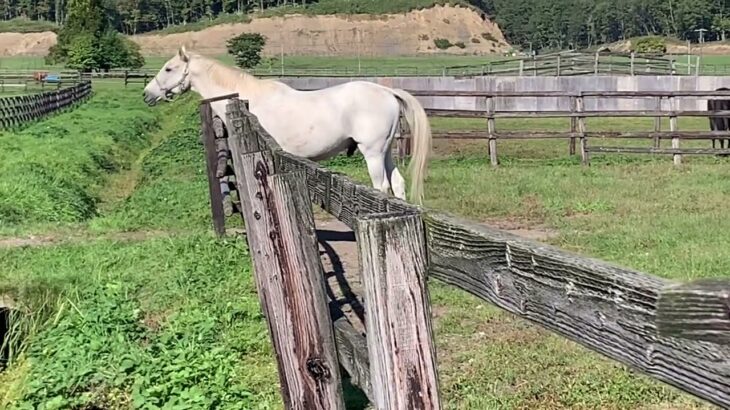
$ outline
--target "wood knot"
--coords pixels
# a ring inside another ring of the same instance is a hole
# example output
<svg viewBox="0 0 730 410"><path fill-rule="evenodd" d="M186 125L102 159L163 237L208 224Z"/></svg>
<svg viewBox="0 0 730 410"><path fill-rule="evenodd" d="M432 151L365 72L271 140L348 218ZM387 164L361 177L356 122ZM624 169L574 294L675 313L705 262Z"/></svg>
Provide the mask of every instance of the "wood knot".
<svg viewBox="0 0 730 410"><path fill-rule="evenodd" d="M256 220L260 220L261 218L261 214L257 211L254 212L254 217Z"/></svg>
<svg viewBox="0 0 730 410"><path fill-rule="evenodd" d="M308 358L306 364L307 370L311 377L319 381L327 380L331 378L331 373L329 368L325 362L321 359L317 357Z"/></svg>
<svg viewBox="0 0 730 410"><path fill-rule="evenodd" d="M262 200L263 200L263 194L261 192L257 192L255 196L257 199Z"/></svg>

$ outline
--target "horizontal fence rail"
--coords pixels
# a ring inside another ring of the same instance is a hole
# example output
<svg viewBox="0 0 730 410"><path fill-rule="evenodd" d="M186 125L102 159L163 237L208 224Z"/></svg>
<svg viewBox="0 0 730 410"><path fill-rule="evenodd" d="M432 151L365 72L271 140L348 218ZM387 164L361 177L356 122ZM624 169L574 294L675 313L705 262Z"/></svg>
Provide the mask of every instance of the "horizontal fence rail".
<svg viewBox="0 0 730 410"><path fill-rule="evenodd" d="M413 95L423 98L470 98L475 100L475 106L481 106L486 108L464 109L426 108L430 117L483 118L488 121L484 131L451 131L434 133L434 138L449 139L489 139L490 160L493 166L498 166L496 141L500 139L535 139L570 138L570 156L576 153L576 141L580 140L580 153L583 165L590 163L590 153L605 153L662 154L672 155L675 164L681 164L683 155L730 155L730 130L726 125L723 129L711 130L709 118L730 119L730 110L675 110L679 99L691 99L695 101L724 100L730 108L730 91L678 91L674 92L658 91L587 91L577 92L555 91L502 91L410 90ZM570 120L570 131L498 131L496 121L500 118L544 118L565 118ZM610 118L654 118L654 130L640 131L587 131L587 118ZM569 100L570 110L515 110L495 109L495 102L505 98L520 99L556 98ZM595 105L599 106L602 100L635 99L647 99L655 101L655 110L585 110L586 102L590 99L597 101ZM614 147L589 145L589 138L648 139L653 140L653 147ZM677 120L681 117L708 117L708 131L679 131ZM680 140L713 140L712 148L680 148ZM672 140L671 150L660 148L661 140ZM661 130L661 118L669 118L669 130ZM411 145L408 135L399 137L406 139L405 145ZM720 149L715 148L715 141L720 141ZM728 150L723 147L728 140ZM662 109L665 104L670 109Z"/></svg>
<svg viewBox="0 0 730 410"><path fill-rule="evenodd" d="M726 280L713 284L693 287L569 252L437 211L413 205L356 182L319 164L283 151L239 100L231 99L228 106L229 142L237 180L243 166L241 146L265 159L275 174L301 175L305 180L310 201L357 232L360 252L368 249L364 244L363 220L387 215L420 217L428 256L426 275L458 288L618 362L723 408L730 406L730 347L727 342L730 331L730 309L727 304L730 283ZM380 344L358 333L344 317L334 319L333 326L337 357L353 383L361 388L373 403L396 403L398 391L392 383L383 383L403 368L382 367L380 363L397 363L397 352L408 347L399 343L397 351L385 351ZM432 396L420 395L421 400L433 400L417 408L440 408L434 370L419 374L419 389L429 387ZM430 326L423 313L430 309L427 300L418 303L412 320L400 322L400 331L408 331L409 325ZM392 241L373 254L386 255L394 261ZM411 343L427 333L392 335L386 337L403 337ZM366 309L387 309L388 302L366 304ZM420 360L431 364L433 358L426 347ZM388 312L369 312L386 321ZM698 330L683 331L682 326L688 323ZM260 218L253 210L246 212L256 220ZM260 202L266 195L253 194ZM375 264L379 270L389 264ZM377 408L396 408L377 404ZM263 169L258 179L266 178ZM415 247L418 240L408 240ZM425 364L418 369L431 369ZM413 266L405 263L400 269Z"/></svg>
<svg viewBox="0 0 730 410"><path fill-rule="evenodd" d="M47 116L50 114L69 108L87 99L91 95L92 87L90 82L84 81L70 87L28 95L5 97L0 98L0 128L10 128L17 127Z"/></svg>

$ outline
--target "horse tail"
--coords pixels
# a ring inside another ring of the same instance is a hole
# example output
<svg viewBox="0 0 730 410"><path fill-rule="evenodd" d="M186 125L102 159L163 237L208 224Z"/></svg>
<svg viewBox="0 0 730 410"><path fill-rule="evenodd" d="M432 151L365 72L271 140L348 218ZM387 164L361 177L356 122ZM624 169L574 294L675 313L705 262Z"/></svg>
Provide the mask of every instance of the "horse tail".
<svg viewBox="0 0 730 410"><path fill-rule="evenodd" d="M406 91L401 89L391 89L392 92L403 102L405 117L412 135L413 144L411 160L409 165L411 176L411 188L410 192L411 202L418 204L422 204L423 196L423 182L425 178L427 169L427 162L431 153L432 143L432 134L430 124L426 113L420 102L412 95Z"/></svg>

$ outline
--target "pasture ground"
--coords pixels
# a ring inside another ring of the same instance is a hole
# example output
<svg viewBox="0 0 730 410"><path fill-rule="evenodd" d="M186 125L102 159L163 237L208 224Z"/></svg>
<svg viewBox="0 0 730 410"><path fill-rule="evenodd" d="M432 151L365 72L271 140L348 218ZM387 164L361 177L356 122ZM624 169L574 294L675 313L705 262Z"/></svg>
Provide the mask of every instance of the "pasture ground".
<svg viewBox="0 0 730 410"><path fill-rule="evenodd" d="M86 106L31 126L18 134L0 133L0 293L13 296L25 314L11 325L18 331L11 364L0 376L0 407L19 409L81 407L124 408L280 408L275 362L257 298L246 247L236 236L218 241L211 233L203 150L198 141L199 121L194 96L150 110L142 104L138 89L98 85L97 94ZM595 256L664 277L681 279L726 275L730 264L730 220L724 216L729 160L711 157L685 158L686 165L674 169L670 158L633 155L596 156L587 170L567 154L567 141L499 141L500 168L490 168L484 142L438 142L426 186L426 205L506 228L547 233L539 239L590 256ZM430 285L444 402L451 409L593 408L610 409L690 409L706 407L671 388L649 380L557 336L500 311L460 291L433 281ZM361 156L330 160L327 165L368 182ZM499 121L500 129L567 129L567 121ZM589 122L588 129L651 129L654 122L622 120ZM470 129L482 127L483 121L433 119L436 129ZM705 127L702 122L680 122L680 129Z"/></svg>
<svg viewBox="0 0 730 410"><path fill-rule="evenodd" d="M471 55L437 55L425 56L400 56L380 57L364 56L360 57L324 56L285 56L283 65L284 73L295 73L303 71L326 73L326 72L341 72L345 70L352 73L361 73L367 75L394 75L400 73L414 74L414 70L427 75L440 75L443 67L463 66L477 66L506 58L498 55L477 56ZM0 62L0 69L46 69L55 67L46 65L42 57L25 57L18 56L3 58ZM726 74L730 65L730 56L724 55L704 55L702 59L702 69L706 74L721 73ZM257 69L261 72L281 73L282 63L278 57L264 59ZM168 56L145 56L146 61L145 68L157 70L161 68L163 63L173 55ZM231 55L223 54L215 57L228 64L234 64ZM682 56L677 56L678 62L684 63Z"/></svg>

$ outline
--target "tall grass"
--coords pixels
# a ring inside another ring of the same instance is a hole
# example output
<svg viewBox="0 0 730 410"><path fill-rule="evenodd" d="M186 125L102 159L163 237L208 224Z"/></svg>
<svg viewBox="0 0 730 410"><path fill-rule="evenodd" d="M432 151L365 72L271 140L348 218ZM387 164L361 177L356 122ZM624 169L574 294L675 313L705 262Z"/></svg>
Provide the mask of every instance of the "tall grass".
<svg viewBox="0 0 730 410"><path fill-rule="evenodd" d="M100 192L109 173L117 172L126 168L137 152L147 144L149 132L154 129L158 117L144 105L136 90L106 87L98 89L95 96L77 109L34 124L18 132L0 132L0 225L6 228L21 224L38 223L68 223L84 221L96 215Z"/></svg>

